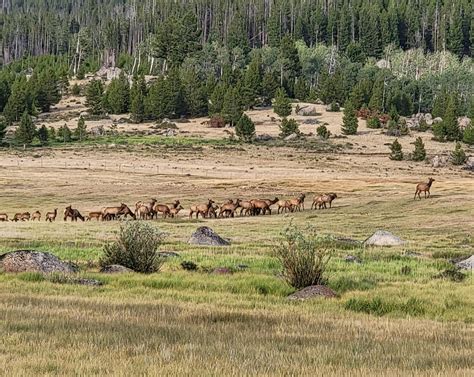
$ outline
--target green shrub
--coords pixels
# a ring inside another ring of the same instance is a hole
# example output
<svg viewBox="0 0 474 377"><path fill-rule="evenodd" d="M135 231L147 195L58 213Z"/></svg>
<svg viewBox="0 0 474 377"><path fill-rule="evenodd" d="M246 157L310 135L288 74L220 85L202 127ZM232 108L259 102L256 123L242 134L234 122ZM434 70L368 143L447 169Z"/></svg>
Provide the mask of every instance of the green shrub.
<svg viewBox="0 0 474 377"><path fill-rule="evenodd" d="M456 142L455 149L451 153L451 162L455 165L462 165L467 161L467 157L462 147L460 142Z"/></svg>
<svg viewBox="0 0 474 377"><path fill-rule="evenodd" d="M76 85L75 83L71 89L71 94L74 96L79 96L81 94L81 90L80 86L76 83Z"/></svg>
<svg viewBox="0 0 474 377"><path fill-rule="evenodd" d="M447 268L439 274L434 276L435 279L445 279L449 280L453 282L461 282L468 276L459 270L456 266L452 265Z"/></svg>
<svg viewBox="0 0 474 377"><path fill-rule="evenodd" d="M189 271L196 271L198 267L197 264L191 261L184 261L180 264L183 269Z"/></svg>
<svg viewBox="0 0 474 377"><path fill-rule="evenodd" d="M472 119L471 122L471 124L464 129L463 136L463 140L466 144L470 145L474 145L474 119Z"/></svg>
<svg viewBox="0 0 474 377"><path fill-rule="evenodd" d="M106 244L103 251L103 255L100 260L100 265L103 267L112 264L118 264L131 269L137 272L150 273L159 271L165 259L159 257L157 253L158 249L164 238L164 233L160 232L157 228L147 223L139 221L125 222L121 227L117 238L114 242Z"/></svg>
<svg viewBox="0 0 474 377"><path fill-rule="evenodd" d="M399 161L403 160L403 156L402 147L400 143L399 144L398 139L396 139L390 146L391 153L390 155L390 159L392 160Z"/></svg>
<svg viewBox="0 0 474 377"><path fill-rule="evenodd" d="M371 299L357 298L350 298L344 305L344 309L348 310L381 316L389 313L395 310L395 306L391 303L384 301L381 297L376 297Z"/></svg>
<svg viewBox="0 0 474 377"><path fill-rule="evenodd" d="M340 107L339 103L338 103L334 101L328 106L328 111L331 112L338 112L340 111Z"/></svg>
<svg viewBox="0 0 474 377"><path fill-rule="evenodd" d="M284 277L290 285L298 289L313 285L323 284L325 280L325 272L327 264L331 257L333 250L322 246L313 228L307 228L304 232L292 224L282 231L282 239L274 248L274 254L282 264Z"/></svg>
<svg viewBox="0 0 474 377"><path fill-rule="evenodd" d="M415 149L412 156L412 160L415 161L424 161L426 157L426 152L423 141L421 137L418 137L414 143Z"/></svg>
<svg viewBox="0 0 474 377"><path fill-rule="evenodd" d="M331 133L327 128L325 125L320 125L322 126L318 126L316 132L317 130L317 135L321 138L326 140L327 139L330 137Z"/></svg>
<svg viewBox="0 0 474 377"><path fill-rule="evenodd" d="M281 137L285 137L295 133L295 134L299 134L299 127L297 122L293 119L288 119L284 118L281 123L280 128L280 135Z"/></svg>
<svg viewBox="0 0 474 377"><path fill-rule="evenodd" d="M373 129L377 129L381 128L381 123L379 118L377 117L372 117L368 119L367 123L367 127Z"/></svg>
<svg viewBox="0 0 474 377"><path fill-rule="evenodd" d="M45 280L45 276L41 273L37 272L26 272L19 275L19 279L23 281L32 282L40 282Z"/></svg>

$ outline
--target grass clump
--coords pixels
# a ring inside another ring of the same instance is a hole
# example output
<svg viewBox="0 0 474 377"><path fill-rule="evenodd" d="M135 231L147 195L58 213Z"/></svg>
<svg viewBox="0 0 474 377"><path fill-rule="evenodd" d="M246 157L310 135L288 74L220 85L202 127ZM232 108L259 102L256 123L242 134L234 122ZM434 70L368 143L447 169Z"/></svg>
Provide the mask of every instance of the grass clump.
<svg viewBox="0 0 474 377"><path fill-rule="evenodd" d="M350 298L344 305L344 309L353 311L365 313L378 316L383 316L392 312L400 312L412 316L419 316L424 315L426 310L422 301L415 298L409 298L406 302L398 303L388 301L380 297L375 297L370 299L362 298Z"/></svg>
<svg viewBox="0 0 474 377"><path fill-rule="evenodd" d="M314 228L309 228L304 232L297 227L291 224L283 230L281 242L274 248L274 254L282 264L284 277L291 286L298 289L313 285L322 284L325 280L324 272L334 250L321 246L320 241L316 234Z"/></svg>
<svg viewBox="0 0 474 377"><path fill-rule="evenodd" d="M118 264L131 269L137 272L146 273L158 272L165 261L157 253L164 237L164 233L160 232L157 228L147 223L139 221L133 222L128 222L121 226L117 239L113 242L105 245L103 251L103 255L100 260L100 265L103 267L113 264Z"/></svg>

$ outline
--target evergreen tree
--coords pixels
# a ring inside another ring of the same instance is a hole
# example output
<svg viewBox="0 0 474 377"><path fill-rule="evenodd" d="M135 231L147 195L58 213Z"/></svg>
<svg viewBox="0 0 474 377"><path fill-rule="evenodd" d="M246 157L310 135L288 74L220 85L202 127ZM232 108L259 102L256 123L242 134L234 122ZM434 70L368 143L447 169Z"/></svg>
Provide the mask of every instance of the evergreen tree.
<svg viewBox="0 0 474 377"><path fill-rule="evenodd" d="M304 79L298 79L295 85L294 92L295 98L301 101L305 101L309 95L309 89Z"/></svg>
<svg viewBox="0 0 474 377"><path fill-rule="evenodd" d="M79 96L81 94L81 90L80 86L76 83L72 86L71 90L71 94L74 96Z"/></svg>
<svg viewBox="0 0 474 377"><path fill-rule="evenodd" d="M265 104L270 104L280 86L278 79L275 73L273 72L266 72L263 77L262 82L262 94Z"/></svg>
<svg viewBox="0 0 474 377"><path fill-rule="evenodd" d="M88 107L89 111L92 115L99 115L103 114L104 110L103 104L104 100L104 90L103 86L102 81L98 80L92 80L89 84L86 91L86 106Z"/></svg>
<svg viewBox="0 0 474 377"><path fill-rule="evenodd" d="M7 123L4 117L0 117L0 146L3 142L6 134L7 124Z"/></svg>
<svg viewBox="0 0 474 377"><path fill-rule="evenodd" d="M456 142L455 149L451 153L451 160L454 165L462 165L467 161L467 157L462 147L460 142Z"/></svg>
<svg viewBox="0 0 474 377"><path fill-rule="evenodd" d="M12 86L11 90L11 94L6 105L4 109L4 115L9 123L15 122L20 120L25 111L29 114L32 114L33 103L31 94L29 88L28 83L25 76L21 76L16 79Z"/></svg>
<svg viewBox="0 0 474 377"><path fill-rule="evenodd" d="M146 116L145 105L145 101L147 93L147 89L145 79L142 75L134 78L133 84L130 93L130 113L131 120L135 123L140 123L144 121Z"/></svg>
<svg viewBox="0 0 474 377"><path fill-rule="evenodd" d="M464 46L463 41L464 37L462 27L463 29L463 21L460 9L457 7L455 7L449 25L449 30L448 34L447 43L448 49L454 53L461 58L463 55L464 50Z"/></svg>
<svg viewBox="0 0 474 377"><path fill-rule="evenodd" d="M421 137L418 137L414 143L415 148L412 156L412 160L415 161L424 161L426 157L426 152L425 147L423 141Z"/></svg>
<svg viewBox="0 0 474 377"><path fill-rule="evenodd" d="M445 139L449 141L457 141L461 139L461 133L457 119L456 112L456 101L454 95L450 97L447 106L446 111L443 118L443 126L445 134Z"/></svg>
<svg viewBox="0 0 474 377"><path fill-rule="evenodd" d="M339 51L345 51L351 41L351 16L349 11L349 7L346 2L342 8L339 17L337 41Z"/></svg>
<svg viewBox="0 0 474 377"><path fill-rule="evenodd" d="M84 118L81 116L80 115L77 126L74 132L74 136L75 136L77 140L82 141L86 139L87 135L87 127Z"/></svg>
<svg viewBox="0 0 474 377"><path fill-rule="evenodd" d="M390 159L392 160L399 161L403 160L403 156L402 147L400 143L399 144L398 139L394 139L396 140L390 145L391 154L390 155Z"/></svg>
<svg viewBox="0 0 474 377"><path fill-rule="evenodd" d="M45 125L42 125L38 130L38 138L40 141L42 145L47 145L49 137L48 130Z"/></svg>
<svg viewBox="0 0 474 377"><path fill-rule="evenodd" d="M282 137L286 137L293 134L298 134L300 133L299 128L299 126L295 119L291 119L283 118L281 123L280 126L280 136Z"/></svg>
<svg viewBox="0 0 474 377"><path fill-rule="evenodd" d="M184 101L189 115L194 116L202 116L207 114L208 110L208 104L207 93L204 81L200 80L195 71L188 69L183 73L182 80L184 92Z"/></svg>
<svg viewBox="0 0 474 377"><path fill-rule="evenodd" d="M356 63L363 63L366 59L366 57L362 48L361 44L357 42L351 42L347 47L345 52L350 61Z"/></svg>
<svg viewBox="0 0 474 377"><path fill-rule="evenodd" d="M4 112L3 111L6 105L11 94L10 88L10 84L9 80L5 77L0 77L0 112Z"/></svg>
<svg viewBox="0 0 474 377"><path fill-rule="evenodd" d="M366 56L380 57L382 51L381 40L381 31L379 19L379 10L374 6L372 7L366 7L361 10L364 15L364 20L361 24L360 36L362 49Z"/></svg>
<svg viewBox="0 0 474 377"><path fill-rule="evenodd" d="M27 111L25 111L22 116L20 124L17 129L15 133L15 140L18 144L27 145L31 144L33 140L36 135L36 127Z"/></svg>
<svg viewBox="0 0 474 377"><path fill-rule="evenodd" d="M373 129L377 129L381 128L381 124L380 120L377 116L373 116L367 120L367 127Z"/></svg>
<svg viewBox="0 0 474 377"><path fill-rule="evenodd" d="M108 112L112 114L123 114L129 112L130 100L130 88L128 79L122 71L119 77L112 79L107 89L105 94L104 101L105 107Z"/></svg>
<svg viewBox="0 0 474 377"><path fill-rule="evenodd" d="M235 88L231 88L225 93L221 114L227 124L230 124L231 128L233 126L238 122L242 115L242 109L241 109L237 91Z"/></svg>
<svg viewBox="0 0 474 377"><path fill-rule="evenodd" d="M434 100L432 113L433 117L443 117L446 110L447 104L449 100L449 95L445 92L447 91L443 91L437 95Z"/></svg>
<svg viewBox="0 0 474 377"><path fill-rule="evenodd" d="M34 96L34 101L36 106L43 112L49 112L51 106L58 103L61 97L59 80L55 72L52 68L48 68L43 70L36 76L34 75L31 80L31 85L33 86Z"/></svg>
<svg viewBox="0 0 474 377"><path fill-rule="evenodd" d="M355 109L360 109L364 106L368 105L372 95L372 84L370 80L366 79L361 79L363 80L358 81L356 85L353 88L350 95L350 99L354 105Z"/></svg>
<svg viewBox="0 0 474 377"><path fill-rule="evenodd" d="M467 126L464 130L463 135L463 140L466 144L470 145L474 145L474 120L471 120L471 124Z"/></svg>
<svg viewBox="0 0 474 377"><path fill-rule="evenodd" d="M252 141L255 136L255 125L249 117L245 114L243 114L240 118L236 125L236 133L239 138L244 141L248 143Z"/></svg>
<svg viewBox="0 0 474 377"><path fill-rule="evenodd" d="M70 129L69 128L65 123L63 126L59 128L57 135L60 140L64 143L70 142L72 138L72 134Z"/></svg>
<svg viewBox="0 0 474 377"><path fill-rule="evenodd" d="M357 133L358 125L358 121L355 110L351 101L346 101L344 108L343 122L341 130L342 130L343 134L348 135L354 135Z"/></svg>
<svg viewBox="0 0 474 377"><path fill-rule="evenodd" d="M262 91L262 62L260 54L257 53L253 56L248 68L245 73L244 80L243 82L245 86L249 96L248 107L254 107L256 99Z"/></svg>
<svg viewBox="0 0 474 377"><path fill-rule="evenodd" d="M214 116L212 115L220 114L222 110L225 96L228 90L227 86L222 82L219 82L215 87L210 97L209 102L209 115Z"/></svg>
<svg viewBox="0 0 474 377"><path fill-rule="evenodd" d="M287 118L286 117L292 114L292 108L290 100L288 97L284 88L279 88L281 89L278 89L275 96L275 100L273 105L273 109L275 113L279 116L283 118Z"/></svg>
<svg viewBox="0 0 474 377"><path fill-rule="evenodd" d="M54 127L50 126L48 129L48 139L52 141L55 141L56 139L56 131Z"/></svg>
<svg viewBox="0 0 474 377"><path fill-rule="evenodd" d="M383 112L384 110L384 102L383 104L384 98L384 81L381 77L374 84L372 90L372 94L370 100L368 104L369 109L376 111Z"/></svg>
<svg viewBox="0 0 474 377"><path fill-rule="evenodd" d="M239 14L235 14L232 20L229 28L227 44L228 48L232 50L237 47L243 50L245 54L248 54L250 50L250 46L248 37L245 28L245 24L244 17Z"/></svg>
<svg viewBox="0 0 474 377"><path fill-rule="evenodd" d="M392 96L391 101L390 99L390 104L396 108L398 113L403 116L408 116L413 114L413 103L410 97L404 92L397 90Z"/></svg>

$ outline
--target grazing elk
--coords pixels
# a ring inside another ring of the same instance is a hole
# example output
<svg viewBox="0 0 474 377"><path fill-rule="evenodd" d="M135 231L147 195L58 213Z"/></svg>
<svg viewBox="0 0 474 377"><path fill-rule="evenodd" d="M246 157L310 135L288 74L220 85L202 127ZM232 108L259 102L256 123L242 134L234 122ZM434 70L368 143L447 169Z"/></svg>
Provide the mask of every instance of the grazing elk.
<svg viewBox="0 0 474 377"><path fill-rule="evenodd" d="M139 205L136 209L135 213L136 217L142 220L146 220L150 218L150 211L148 207L144 205Z"/></svg>
<svg viewBox="0 0 474 377"><path fill-rule="evenodd" d="M210 209L212 208L215 213L215 210L212 204L216 203L212 200L208 198L208 202L205 204L192 205L190 208L189 218L192 219L193 214L196 213L196 219L198 219L200 213L203 218L207 216L208 216Z"/></svg>
<svg viewBox="0 0 474 377"><path fill-rule="evenodd" d="M41 213L39 211L36 211L32 214L31 219L32 221L36 220L40 221L41 219Z"/></svg>
<svg viewBox="0 0 474 377"><path fill-rule="evenodd" d="M180 211L180 210L185 209L180 205L176 206L178 207L170 208L170 217L173 218L177 217L177 216Z"/></svg>
<svg viewBox="0 0 474 377"><path fill-rule="evenodd" d="M8 219L8 214L4 213L0 213L0 222L1 220L3 222L8 221L9 217Z"/></svg>
<svg viewBox="0 0 474 377"><path fill-rule="evenodd" d="M31 216L29 212L25 212L23 213L16 213L12 219L11 221L15 222L22 221L29 221Z"/></svg>
<svg viewBox="0 0 474 377"><path fill-rule="evenodd" d="M132 219L136 220L136 216L135 214L126 204L122 203L121 204L121 208L118 215L119 217L124 216L126 219L129 215Z"/></svg>
<svg viewBox="0 0 474 377"><path fill-rule="evenodd" d="M92 219L96 219L98 221L102 220L102 212L94 211L96 212L89 212L89 213L86 217L86 221L91 221Z"/></svg>
<svg viewBox="0 0 474 377"><path fill-rule="evenodd" d="M50 222L52 222L56 220L58 209L56 208L51 212L47 212L45 216L45 221Z"/></svg>
<svg viewBox="0 0 474 377"><path fill-rule="evenodd" d="M416 198L418 194L418 196L421 201L421 197L420 195L423 191L424 193L425 199L430 197L430 189L432 185L432 184L435 180L433 178L429 178L427 183L418 183L416 187L416 191L414 197L414 201Z"/></svg>
<svg viewBox="0 0 474 377"><path fill-rule="evenodd" d="M81 221L85 221L85 219L80 213L77 209L73 209L71 205L67 207L66 207L64 211L64 221L67 221L68 218L71 218L71 221L76 222L79 218Z"/></svg>

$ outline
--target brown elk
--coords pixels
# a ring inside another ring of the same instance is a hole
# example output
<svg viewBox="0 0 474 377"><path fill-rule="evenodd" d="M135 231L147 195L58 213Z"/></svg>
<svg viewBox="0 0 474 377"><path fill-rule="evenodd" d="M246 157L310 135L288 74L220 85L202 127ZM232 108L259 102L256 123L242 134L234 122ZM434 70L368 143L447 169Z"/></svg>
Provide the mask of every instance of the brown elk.
<svg viewBox="0 0 474 377"><path fill-rule="evenodd" d="M97 212L89 212L89 213L86 217L86 221L91 221L92 219L96 219L98 221L102 220L102 212L101 212L95 211Z"/></svg>
<svg viewBox="0 0 474 377"><path fill-rule="evenodd" d="M31 219L32 221L36 220L40 221L41 219L41 213L39 211L36 211L32 214Z"/></svg>
<svg viewBox="0 0 474 377"><path fill-rule="evenodd" d="M8 221L9 217L8 219L8 214L4 213L0 213L0 221L5 222L3 221Z"/></svg>
<svg viewBox="0 0 474 377"><path fill-rule="evenodd" d="M118 215L119 217L124 216L126 219L129 215L132 219L136 220L136 216L135 214L126 204L122 203L121 204L121 208Z"/></svg>
<svg viewBox="0 0 474 377"><path fill-rule="evenodd" d="M200 213L203 218L207 216L208 215L211 208L213 208L214 201L210 199L207 200L209 201L205 204L192 205L190 208L189 218L192 219L193 214L196 213L196 219L198 219Z"/></svg>
<svg viewBox="0 0 474 377"><path fill-rule="evenodd" d="M49 212L47 212L45 217L45 221L50 222L56 221L55 220L57 216L58 209L57 208L53 210L55 211Z"/></svg>
<svg viewBox="0 0 474 377"><path fill-rule="evenodd" d="M158 216L158 214L161 213L163 218L165 218L169 216L170 214L170 208L167 206L169 205L161 204L155 204L154 208L153 206L154 213L155 211L157 218Z"/></svg>
<svg viewBox="0 0 474 377"><path fill-rule="evenodd" d="M144 205L140 205L136 210L135 213L136 217L142 220L146 220L150 218L150 212L148 207Z"/></svg>
<svg viewBox="0 0 474 377"><path fill-rule="evenodd" d="M11 221L15 222L22 221L29 221L31 216L29 212L25 212L23 213L16 213L12 219Z"/></svg>
<svg viewBox="0 0 474 377"><path fill-rule="evenodd" d="M290 201L286 200L280 200L277 202L278 210L277 208L277 212L279 215L281 210L281 213L289 211L292 211L292 206Z"/></svg>
<svg viewBox="0 0 474 377"><path fill-rule="evenodd" d="M304 202L306 195L303 193L302 192L298 198L291 199L289 200L290 206L291 208L289 209L293 212L294 210L298 210L299 211L304 210Z"/></svg>
<svg viewBox="0 0 474 377"><path fill-rule="evenodd" d="M432 185L432 184L435 180L433 178L429 178L427 183L418 183L416 187L416 191L414 197L414 201L416 198L418 194L418 196L421 201L421 197L420 195L423 191L424 193L425 199L430 197L430 189Z"/></svg>
<svg viewBox="0 0 474 377"><path fill-rule="evenodd" d="M271 206L279 201L278 197L273 199L274 200L266 199L255 199L251 200L251 204L253 205L254 209L253 211L254 215L259 215L261 212L264 216L267 212L271 215Z"/></svg>
<svg viewBox="0 0 474 377"><path fill-rule="evenodd" d="M311 209L324 209L322 208L327 209L327 204L329 204L329 208L332 208L332 201L337 198L337 194L335 193L324 193L326 194L316 196L314 197Z"/></svg>
<svg viewBox="0 0 474 377"><path fill-rule="evenodd" d="M177 216L180 211L180 210L185 209L180 205L176 206L178 207L170 208L170 217L173 218L177 217Z"/></svg>
<svg viewBox="0 0 474 377"><path fill-rule="evenodd" d="M124 215L126 218L129 214L133 219L136 219L136 216L126 204L122 203L120 204L122 205L115 207L104 207L101 212L102 212L102 220L104 221L108 221L116 219L120 216Z"/></svg>
<svg viewBox="0 0 474 377"><path fill-rule="evenodd" d="M85 219L80 213L77 209L73 209L71 205L67 207L66 207L64 211L64 221L67 221L68 218L71 218L71 221L76 222L79 218L81 221L85 221Z"/></svg>
<svg viewBox="0 0 474 377"><path fill-rule="evenodd" d="M226 203L221 206L220 208L219 217L234 217L235 213L235 212L241 205L241 200L237 199L234 203L231 199L230 203Z"/></svg>
<svg viewBox="0 0 474 377"><path fill-rule="evenodd" d="M252 205L251 201L240 201L240 208L241 208L240 212L240 216L242 216L244 211L245 211L245 215L252 214L253 214L254 208L253 203Z"/></svg>

